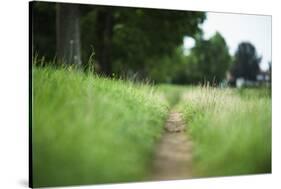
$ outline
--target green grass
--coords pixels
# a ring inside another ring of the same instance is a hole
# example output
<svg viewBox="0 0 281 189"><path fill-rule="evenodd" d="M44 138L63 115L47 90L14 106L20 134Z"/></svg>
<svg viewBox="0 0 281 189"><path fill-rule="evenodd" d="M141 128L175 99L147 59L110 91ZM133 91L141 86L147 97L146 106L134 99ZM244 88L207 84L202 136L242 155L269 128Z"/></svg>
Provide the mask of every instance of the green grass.
<svg viewBox="0 0 281 189"><path fill-rule="evenodd" d="M139 84L134 84L128 81L106 79L69 69L54 69L50 67L41 68L33 66L33 107L32 130L33 182L35 187L44 186L77 185L99 183L138 181L144 180L149 174L152 157L155 146L155 142L161 135L168 110L168 104L163 97L150 86Z"/></svg>
<svg viewBox="0 0 281 189"><path fill-rule="evenodd" d="M189 86L165 84L160 84L155 86L156 90L163 94L169 103L170 107L173 107L179 103L181 96L183 92L187 92L188 90L189 89L193 87Z"/></svg>
<svg viewBox="0 0 281 189"><path fill-rule="evenodd" d="M270 93L264 89L245 89L241 90L231 89L217 89L209 87L195 87L183 95L182 103L179 106L184 115L190 135L191 135L194 143L194 168L196 176L222 176L246 174L267 173L271 173L271 100Z"/></svg>
<svg viewBox="0 0 281 189"><path fill-rule="evenodd" d="M175 108L183 113L190 134L194 143L194 176L221 176L271 172L271 92L267 89L223 89L204 87L161 85L153 86L121 80L104 78L82 72L69 68L33 67L33 108L32 131L33 181L35 187L44 186L78 185L85 184L123 182L147 180L150 174L152 161L156 142L161 136L166 118L170 108Z"/></svg>

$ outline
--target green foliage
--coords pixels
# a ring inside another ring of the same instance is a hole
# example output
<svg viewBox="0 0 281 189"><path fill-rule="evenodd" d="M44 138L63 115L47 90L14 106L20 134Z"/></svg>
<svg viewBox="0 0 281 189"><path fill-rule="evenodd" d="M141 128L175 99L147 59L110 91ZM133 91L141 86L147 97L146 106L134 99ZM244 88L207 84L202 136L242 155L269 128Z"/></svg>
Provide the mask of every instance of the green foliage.
<svg viewBox="0 0 281 189"><path fill-rule="evenodd" d="M33 25L32 32L31 30L33 37L33 44L29 44L33 46L33 52L42 56L46 57L46 59L50 61L55 57L56 53L55 54L56 48L56 18L55 5L57 4L51 2L47 3L41 2L32 2L34 6L33 5L32 12L33 10L33 15L32 20L33 18L32 27Z"/></svg>
<svg viewBox="0 0 281 189"><path fill-rule="evenodd" d="M147 71L142 69L149 59L156 58L160 58L164 56L170 56L178 46L182 45L183 35L193 36L200 31L199 24L204 22L205 14L201 12L174 11L170 10L148 9L120 9L116 25L115 24L114 33L113 44L115 51L115 60L118 60L133 70L146 72ZM160 62L159 67L163 65Z"/></svg>
<svg viewBox="0 0 281 189"><path fill-rule="evenodd" d="M188 86L173 85L165 84L155 85L156 90L165 95L166 98L170 105L170 107L173 107L179 103L180 103L182 93L186 92L192 87Z"/></svg>
<svg viewBox="0 0 281 189"><path fill-rule="evenodd" d="M186 93L183 99L184 104L180 105L187 122L188 129L193 139L194 145L194 168L196 176L221 176L247 174L264 173L271 173L271 96L263 91L255 90L255 92L246 89L242 92L237 93L238 91L234 90L218 89L207 87L202 88L195 88Z"/></svg>
<svg viewBox="0 0 281 189"><path fill-rule="evenodd" d="M103 6L93 5L78 5L80 13L81 47L82 61L85 68L91 67L88 60L94 50L96 61L96 72L102 72L106 62L108 70L118 75L126 75L132 73L137 73L143 77L149 77L150 69L149 65L153 60L162 59L166 59L173 55L175 49L181 45L184 36L193 36L202 32L199 26L205 19L205 12L182 11L170 10L151 9L120 7ZM56 56L56 4L47 2L35 2L34 13L34 50L40 56L45 56L47 61ZM160 61L154 61L160 67L166 66ZM113 18L111 22L105 23L105 17Z"/></svg>
<svg viewBox="0 0 281 189"><path fill-rule="evenodd" d="M96 18L96 12L94 11L89 11L87 14L80 18L81 30L81 39L82 53L82 57L83 63L87 62L92 53L95 52L95 46L94 44L95 40L96 40L94 35L96 32L95 22L94 22ZM88 61L88 63L84 66L88 67L91 66Z"/></svg>
<svg viewBox="0 0 281 189"><path fill-rule="evenodd" d="M167 112L168 105L158 92L154 91L150 86L141 84L134 84L128 81L106 79L86 74L75 70L70 67L61 69L33 67L33 108L32 131L33 182L35 187L42 186L77 185L85 184L132 181L143 181L149 174L151 162L156 140L160 137Z"/></svg>
<svg viewBox="0 0 281 189"><path fill-rule="evenodd" d="M186 58L183 54L183 50L181 45L180 47L176 48L172 54L160 57L154 58L152 58L146 62L145 68L147 71L149 78L153 81L157 83L174 83L181 84L185 83L187 75L185 75L185 72L187 68L187 63Z"/></svg>
<svg viewBox="0 0 281 189"><path fill-rule="evenodd" d="M213 82L220 82L226 78L226 72L230 65L231 61L231 57L229 54L227 45L223 37L218 33L217 33L207 41L201 38L197 39L196 44L194 48L192 48L191 52L188 58L188 67L186 71L187 79L191 82L202 82L206 81Z"/></svg>
<svg viewBox="0 0 281 189"><path fill-rule="evenodd" d="M113 7L93 6L93 9L81 18L83 55L86 60L90 53L89 47L93 46L97 55L103 53L101 49L103 45L99 40L100 34L106 28L99 28L103 26L98 24L97 14L102 11L107 14L111 14L113 18L112 37L108 36L108 40L112 40L111 50L112 69L113 72L119 75L126 75L132 73L136 73L144 77L149 77L150 65L152 61L160 67L166 66L159 61L153 61L157 59L164 59L172 55L177 47L182 44L183 36L186 35L193 36L202 30L197 26L205 20L205 14L200 12L175 11L152 9ZM102 62L98 60L100 64Z"/></svg>
<svg viewBox="0 0 281 189"><path fill-rule="evenodd" d="M249 99L256 98L254 99L263 98L271 98L271 92L272 92L270 88L266 87L262 87L260 88L244 88L236 89L241 98Z"/></svg>
<svg viewBox="0 0 281 189"><path fill-rule="evenodd" d="M197 37L197 41L195 46L191 50L189 55L185 56L183 53L183 47L176 48L172 54L154 59L151 59L147 66L148 74L153 81L158 82L173 83L180 84L184 84L188 83L195 84L209 82L217 84L226 78L226 73L231 63L231 57L229 54L227 45L223 37L218 33L217 33L208 40L206 40Z"/></svg>

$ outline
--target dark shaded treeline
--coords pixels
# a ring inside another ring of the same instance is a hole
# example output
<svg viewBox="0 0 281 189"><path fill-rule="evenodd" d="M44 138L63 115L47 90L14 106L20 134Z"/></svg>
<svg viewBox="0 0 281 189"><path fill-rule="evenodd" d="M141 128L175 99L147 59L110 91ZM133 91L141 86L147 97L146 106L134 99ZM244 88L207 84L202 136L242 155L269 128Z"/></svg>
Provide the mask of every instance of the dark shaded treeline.
<svg viewBox="0 0 281 189"><path fill-rule="evenodd" d="M119 7L71 4L36 2L34 4L34 50L39 54L44 55L47 59L51 59L55 56L66 56L64 61L69 62L68 59L70 52L60 52L63 51L72 51L80 45L78 36L80 32L81 38L81 44L82 60L83 64L87 64L90 56L94 51L98 69L97 70L109 76L113 71L112 62L120 62L124 63L123 69L128 72L130 69L141 71L146 60L152 57L161 56L165 54L171 54L174 49L182 43L182 39L184 35L194 36L200 30L198 26L205 18L205 14L200 12L172 11L153 9L127 8ZM77 30L77 24L79 24L79 28Z"/></svg>
<svg viewBox="0 0 281 189"><path fill-rule="evenodd" d="M248 60L237 55L234 57L229 56L228 48L223 36L217 33L208 40L203 39L203 32L200 27L206 18L205 12L180 11L172 10L152 9L88 5L64 3L33 2L33 54L46 59L46 63L56 58L56 62L60 62L77 65L86 70L90 69L97 73L107 76L117 76L141 79L147 78L158 83L166 82L179 84L204 82L208 81L213 82L222 82L226 77L227 70L232 75L232 79L247 75L245 78L255 80L254 75L258 73L260 58L256 57L255 47L251 48L252 57ZM182 45L184 36L188 36L194 38L196 42L194 47L190 51L188 55L184 55ZM239 48L238 51L245 51L249 48ZM254 59L256 60L250 66L248 62Z"/></svg>

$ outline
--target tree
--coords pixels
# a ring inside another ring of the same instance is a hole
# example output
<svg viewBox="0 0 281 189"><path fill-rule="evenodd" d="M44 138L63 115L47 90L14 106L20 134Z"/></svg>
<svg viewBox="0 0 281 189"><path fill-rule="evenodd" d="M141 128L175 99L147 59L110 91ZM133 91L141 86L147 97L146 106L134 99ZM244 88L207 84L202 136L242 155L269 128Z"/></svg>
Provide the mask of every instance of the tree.
<svg viewBox="0 0 281 189"><path fill-rule="evenodd" d="M171 55L167 55L160 57L151 58L145 65L147 68L149 79L157 83L170 83L183 84L187 83L187 77L185 73L186 67L186 58L183 53L183 46L179 46L178 48L174 49L174 51Z"/></svg>
<svg viewBox="0 0 281 189"><path fill-rule="evenodd" d="M114 11L112 7L107 7L109 8L101 8L97 9L97 14L95 27L97 32L96 34L97 36L95 46L97 56L96 57L101 69L99 71L106 75L110 75L112 72L111 60L112 58L111 51L112 53L112 44L113 30L114 20L113 13Z"/></svg>
<svg viewBox="0 0 281 189"><path fill-rule="evenodd" d="M94 8L83 18L82 23L83 32L82 39L83 48L89 49L90 46L93 46L96 56L97 62L100 68L100 72L104 74L109 75L113 72L117 73L138 72L143 75L147 75L146 65L149 60L169 55L173 53L175 49L182 43L183 36L187 35L191 36L200 31L199 24L203 22L206 14L199 12L176 11L153 9L131 8L121 7L99 6L94 6ZM82 55L87 59L91 51L86 50L87 54ZM87 33L91 33L94 35L84 35Z"/></svg>
<svg viewBox="0 0 281 189"><path fill-rule="evenodd" d="M223 80L230 65L231 61L231 57L229 54L227 45L222 35L218 32L208 40L206 40L199 36L197 36L195 46L191 49L191 53L187 58L188 63L186 71L186 76L189 82L203 82L207 81L212 82L219 82Z"/></svg>
<svg viewBox="0 0 281 189"><path fill-rule="evenodd" d="M79 11L79 5L77 4L72 4L58 3L56 9L56 29L57 55L59 60L65 63L70 64L81 65L81 53L80 34Z"/></svg>
<svg viewBox="0 0 281 189"><path fill-rule="evenodd" d="M119 72L131 70L132 72L138 71L140 75L146 76L150 68L145 65L152 59L162 58L164 56L171 56L175 51L182 43L183 38L185 35L192 36L201 31L198 25L203 22L205 18L205 14L201 12L194 12L153 9L121 9L116 21L114 29L113 48L114 46L114 59L123 63L122 70L118 70ZM162 66L161 63L157 66Z"/></svg>
<svg viewBox="0 0 281 189"><path fill-rule="evenodd" d="M32 26L33 44L32 42L33 50L33 56L37 55L42 56L48 61L52 60L54 58L56 49L56 8L55 3L37 2L32 2Z"/></svg>
<svg viewBox="0 0 281 189"><path fill-rule="evenodd" d="M240 77L251 81L256 81L256 77L260 70L259 64L262 58L258 56L255 48L251 43L247 42L243 42L241 43L240 43L237 50L235 54L235 57L234 64L231 70L231 74L234 78L235 80Z"/></svg>
<svg viewBox="0 0 281 189"><path fill-rule="evenodd" d="M67 63L74 64L81 64L82 61L85 68L93 66L88 64L95 62L96 67L95 71L110 76L112 73L119 74L131 72L133 73L137 72L146 77L150 68L147 65L151 60L170 56L182 43L183 35L193 36L201 32L199 25L205 20L205 12L198 12L167 10L136 8L72 4L58 3L36 2L35 11L37 20L35 25L36 29L35 49L40 51L40 56L48 54L48 61L55 56ZM95 61L88 61L93 53Z"/></svg>
<svg viewBox="0 0 281 189"><path fill-rule="evenodd" d="M269 76L269 82L271 86L272 78L272 63L270 60L268 64L269 66L268 70Z"/></svg>

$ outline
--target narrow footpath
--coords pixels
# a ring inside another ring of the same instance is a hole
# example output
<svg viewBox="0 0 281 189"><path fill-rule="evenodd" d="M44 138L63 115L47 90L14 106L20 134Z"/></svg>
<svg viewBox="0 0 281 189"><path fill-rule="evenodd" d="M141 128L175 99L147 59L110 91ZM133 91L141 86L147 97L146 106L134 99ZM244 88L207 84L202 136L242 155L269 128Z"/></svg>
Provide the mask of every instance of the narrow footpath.
<svg viewBox="0 0 281 189"><path fill-rule="evenodd" d="M152 180L162 180L183 179L192 178L192 142L185 129L186 128L181 113L175 111L171 111L166 122L165 127L165 132L160 140L155 152L155 157L153 163L153 169Z"/></svg>

